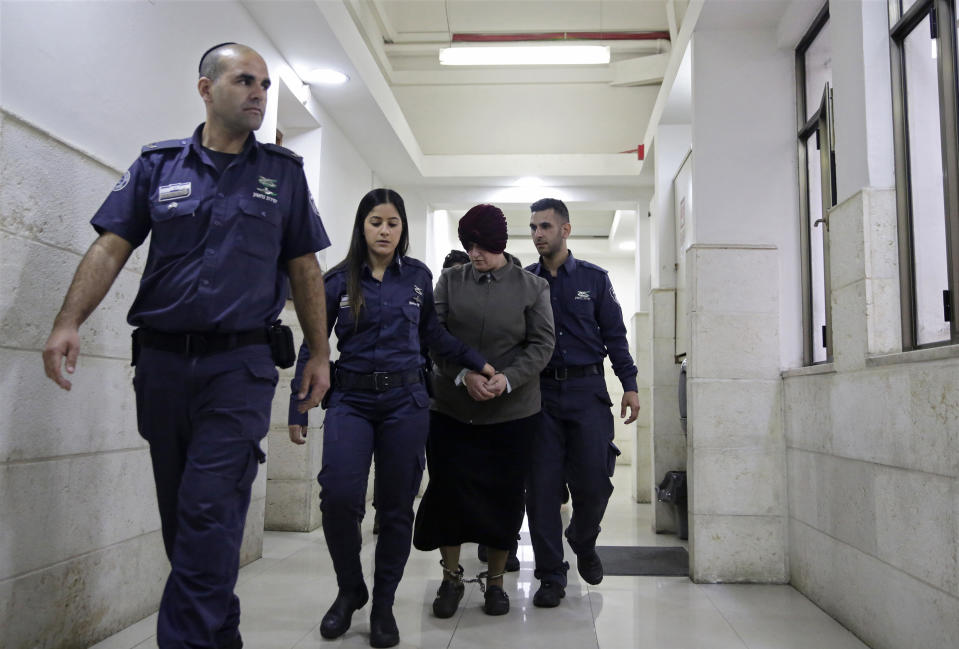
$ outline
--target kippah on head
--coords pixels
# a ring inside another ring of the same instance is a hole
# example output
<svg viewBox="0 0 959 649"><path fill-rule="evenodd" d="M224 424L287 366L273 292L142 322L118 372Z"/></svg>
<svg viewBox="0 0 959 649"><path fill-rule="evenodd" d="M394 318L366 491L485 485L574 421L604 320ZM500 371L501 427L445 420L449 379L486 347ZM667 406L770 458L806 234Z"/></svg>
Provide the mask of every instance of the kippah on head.
<svg viewBox="0 0 959 649"><path fill-rule="evenodd" d="M480 204L472 208L460 219L458 227L458 236L464 248L468 250L471 244L475 244L488 251L495 254L502 253L505 249L508 237L506 217L498 207L488 204Z"/></svg>
<svg viewBox="0 0 959 649"><path fill-rule="evenodd" d="M201 77L205 76L212 79L216 76L215 69L215 65L213 71L203 69L205 68L204 63L208 55L220 48L230 45L237 45L237 42L223 42L211 47L204 52L200 59L198 67L199 76Z"/></svg>

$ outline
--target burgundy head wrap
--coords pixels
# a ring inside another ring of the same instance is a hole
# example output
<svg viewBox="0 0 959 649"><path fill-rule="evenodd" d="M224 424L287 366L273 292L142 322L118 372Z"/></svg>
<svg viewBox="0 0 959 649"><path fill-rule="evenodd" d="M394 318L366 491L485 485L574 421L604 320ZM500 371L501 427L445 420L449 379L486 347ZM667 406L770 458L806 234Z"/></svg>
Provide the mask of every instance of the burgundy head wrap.
<svg viewBox="0 0 959 649"><path fill-rule="evenodd" d="M498 207L488 204L480 204L472 208L460 219L458 227L458 236L465 250L469 250L470 244L474 244L494 254L502 253L505 249L508 236L506 219L503 213Z"/></svg>

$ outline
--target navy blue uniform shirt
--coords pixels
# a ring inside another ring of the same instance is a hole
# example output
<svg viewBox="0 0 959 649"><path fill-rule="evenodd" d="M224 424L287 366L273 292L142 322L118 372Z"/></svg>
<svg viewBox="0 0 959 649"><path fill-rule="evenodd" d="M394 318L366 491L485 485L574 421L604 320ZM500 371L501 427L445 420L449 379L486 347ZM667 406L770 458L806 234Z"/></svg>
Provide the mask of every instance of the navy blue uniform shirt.
<svg viewBox="0 0 959 649"><path fill-rule="evenodd" d="M571 251L554 278L541 262L527 266L527 270L546 279L549 283L556 336L554 353L546 368L599 364L609 355L613 369L625 391L637 391L636 369L629 351L621 307L616 298L607 271L591 263L576 259Z"/></svg>
<svg viewBox="0 0 959 649"><path fill-rule="evenodd" d="M396 257L384 273L382 281L374 279L368 266L364 265L361 286L365 302L357 328L347 296L347 269L343 267L334 268L325 277L328 330L337 334L339 354L335 368L362 374L403 371L422 367L424 363L423 347L427 345L433 353L450 359L468 368L481 371L486 362L481 355L452 335L437 319L433 297L432 274L425 264L411 257ZM293 409L303 369L310 355L305 341L299 353L291 400L290 424L305 423L305 415L296 418Z"/></svg>
<svg viewBox="0 0 959 649"><path fill-rule="evenodd" d="M190 139L161 142L145 146L140 156L121 179L91 221L98 233L110 231L137 247L152 233L149 251L138 294L128 314L129 324L169 332L236 332L264 327L274 321L282 309L287 293L286 261L329 247L328 237L310 196L300 158L280 146L258 143L251 132L242 151L220 174L201 145L202 123Z"/></svg>

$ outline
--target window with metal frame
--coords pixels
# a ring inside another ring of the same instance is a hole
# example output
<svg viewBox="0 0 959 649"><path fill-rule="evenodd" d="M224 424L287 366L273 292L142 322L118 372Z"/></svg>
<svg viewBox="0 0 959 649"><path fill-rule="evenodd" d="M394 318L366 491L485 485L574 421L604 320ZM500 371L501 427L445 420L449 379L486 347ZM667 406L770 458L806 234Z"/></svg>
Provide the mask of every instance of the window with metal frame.
<svg viewBox="0 0 959 649"><path fill-rule="evenodd" d="M889 6L899 248L903 348L907 350L938 345L959 343L959 324L955 316L959 286L959 105L956 0L889 0Z"/></svg>
<svg viewBox="0 0 959 649"><path fill-rule="evenodd" d="M836 187L835 158L832 106L831 44L829 30L828 2L821 10L796 48L796 63L799 195L800 201L800 238L801 242L804 350L804 363L808 365L831 361L831 315L830 302L828 210L835 205Z"/></svg>

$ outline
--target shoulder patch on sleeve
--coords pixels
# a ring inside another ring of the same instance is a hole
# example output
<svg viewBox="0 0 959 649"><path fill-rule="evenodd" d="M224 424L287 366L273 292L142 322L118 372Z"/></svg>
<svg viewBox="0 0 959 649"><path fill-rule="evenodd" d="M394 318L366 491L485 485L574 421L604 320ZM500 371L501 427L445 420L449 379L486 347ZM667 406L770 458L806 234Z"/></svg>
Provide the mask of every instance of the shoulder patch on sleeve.
<svg viewBox="0 0 959 649"><path fill-rule="evenodd" d="M295 161L302 166L303 163L303 158L287 148L271 143L261 143L261 145L264 149L273 153L287 157Z"/></svg>
<svg viewBox="0 0 959 649"><path fill-rule="evenodd" d="M168 149L180 149L189 144L190 140L188 139L176 139L172 140L160 141L144 145L141 149L141 155Z"/></svg>

